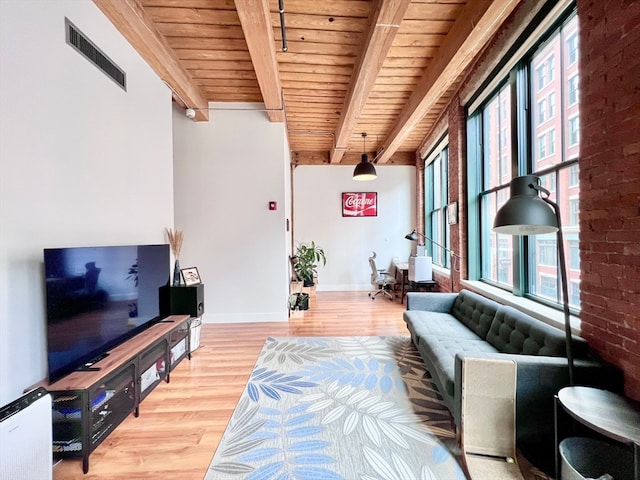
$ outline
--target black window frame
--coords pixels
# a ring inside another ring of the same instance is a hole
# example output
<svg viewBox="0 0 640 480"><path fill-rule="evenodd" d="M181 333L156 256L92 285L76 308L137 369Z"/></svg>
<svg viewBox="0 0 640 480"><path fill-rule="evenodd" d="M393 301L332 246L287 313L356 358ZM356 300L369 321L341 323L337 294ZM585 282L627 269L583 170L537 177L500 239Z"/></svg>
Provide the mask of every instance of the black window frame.
<svg viewBox="0 0 640 480"><path fill-rule="evenodd" d="M510 91L513 111L510 116L512 123L512 176L530 173L540 176L553 174L554 184L562 171L578 165L579 157L568 158L564 144L569 140L569 118L562 119L560 137L555 137L554 150L560 150L563 161L543 170L536 170L534 160L538 144L537 140L533 135L532 125L539 123L539 117L531 107L537 92L541 90L539 67L548 68L548 62L544 61L533 71L531 61L544 44L554 38L577 14L575 1L550 25L540 37L508 71L505 77L488 93L484 84L468 104L473 105L481 95L485 98L470 114L467 110L467 121L469 229L468 233L470 245L475 242L479 246L469 255L469 280L477 280L510 291L513 295L525 297L556 308L561 308L559 296L556 301L545 299L533 291L528 272L529 252L535 245L524 237L513 237L511 274L512 284L483 276L484 248L488 246L483 242L481 232L483 228L482 198L509 188L507 183L483 189L483 122L483 108L495 99L499 92L507 86ZM556 106L561 106L559 114L564 117L567 92L561 91L559 101ZM564 77L564 60L560 59L562 69L553 75L560 75L562 86L570 77ZM514 48L505 55L504 63L513 61L509 56L518 49ZM566 38L561 37L560 48L563 53ZM580 308L574 304L572 309L575 314ZM549 12L541 12L539 22ZM549 132L542 135L546 143ZM494 73L498 72L503 67L499 66Z"/></svg>

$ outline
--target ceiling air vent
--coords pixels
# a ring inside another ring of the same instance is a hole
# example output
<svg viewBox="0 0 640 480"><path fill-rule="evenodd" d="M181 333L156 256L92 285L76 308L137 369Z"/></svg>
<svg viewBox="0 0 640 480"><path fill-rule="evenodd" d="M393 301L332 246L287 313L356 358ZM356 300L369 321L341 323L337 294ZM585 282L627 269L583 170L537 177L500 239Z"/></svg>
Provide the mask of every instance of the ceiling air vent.
<svg viewBox="0 0 640 480"><path fill-rule="evenodd" d="M66 42L96 66L126 91L126 73L115 64L78 29L70 20L65 17Z"/></svg>

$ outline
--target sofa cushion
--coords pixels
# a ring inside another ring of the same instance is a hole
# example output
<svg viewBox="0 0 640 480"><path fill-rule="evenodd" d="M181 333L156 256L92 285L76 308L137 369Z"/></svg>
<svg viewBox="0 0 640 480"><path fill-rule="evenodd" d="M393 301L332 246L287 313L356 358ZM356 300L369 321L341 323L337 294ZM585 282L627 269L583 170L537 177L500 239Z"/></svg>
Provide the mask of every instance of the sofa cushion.
<svg viewBox="0 0 640 480"><path fill-rule="evenodd" d="M501 352L508 353L562 357L566 356L565 335L563 331L550 326L523 313L509 306L501 306L496 313L486 340Z"/></svg>
<svg viewBox="0 0 640 480"><path fill-rule="evenodd" d="M437 376L440 384L444 390L443 394L452 397L454 393L455 367L455 360L456 354L471 354L485 352L496 353L497 349L482 339L468 340L458 339L446 336L440 336L432 335L428 337L428 341L421 342L417 347L421 355L424 360L430 359L426 364L434 369L429 371L433 376Z"/></svg>
<svg viewBox="0 0 640 480"><path fill-rule="evenodd" d="M462 323L474 332L481 338L485 339L489 331L496 312L500 306L498 303L468 290L461 290L454 303L451 313Z"/></svg>
<svg viewBox="0 0 640 480"><path fill-rule="evenodd" d="M443 313L450 313L454 302L458 294L454 293L438 292L407 292L406 296L407 300L407 310L419 310Z"/></svg>
<svg viewBox="0 0 640 480"><path fill-rule="evenodd" d="M480 337L450 314L444 313L421 311L404 311L403 318L419 344L421 338L428 339L433 335L451 337L459 339L480 340Z"/></svg>

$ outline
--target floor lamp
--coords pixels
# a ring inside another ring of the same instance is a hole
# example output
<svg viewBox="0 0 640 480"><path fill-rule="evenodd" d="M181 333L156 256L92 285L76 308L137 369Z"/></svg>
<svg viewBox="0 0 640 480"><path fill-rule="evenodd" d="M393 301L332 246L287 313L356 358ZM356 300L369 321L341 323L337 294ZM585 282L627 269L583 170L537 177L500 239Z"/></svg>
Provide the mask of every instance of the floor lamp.
<svg viewBox="0 0 640 480"><path fill-rule="evenodd" d="M572 342L568 296L567 277L561 219L559 206L549 199L550 192L541 186L539 177L532 175L527 175L513 178L510 184L511 194L509 199L497 212L494 220L493 231L500 234L521 235L531 235L544 234L556 232L557 236L558 259L562 291L565 332L566 351L568 362L569 385L574 386Z"/></svg>

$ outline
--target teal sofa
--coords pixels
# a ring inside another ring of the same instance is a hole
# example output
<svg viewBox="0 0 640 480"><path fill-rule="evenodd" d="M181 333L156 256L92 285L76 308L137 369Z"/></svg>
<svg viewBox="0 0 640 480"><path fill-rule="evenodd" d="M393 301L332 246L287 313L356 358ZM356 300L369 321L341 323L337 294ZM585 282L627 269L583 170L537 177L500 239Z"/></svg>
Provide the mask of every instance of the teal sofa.
<svg viewBox="0 0 640 480"><path fill-rule="evenodd" d="M506 306L468 290L462 290L458 293L420 293L412 292L407 294L407 310L402 314L412 338L458 429L460 424L462 377L462 358L470 357L513 359L517 364L516 411L516 437L520 450L532 452L531 457L544 457L545 464L553 458L554 395L560 388L569 384L565 333L512 307ZM619 370L598 358L583 338L572 336L575 384L597 386L619 392L622 387L622 375Z"/></svg>

